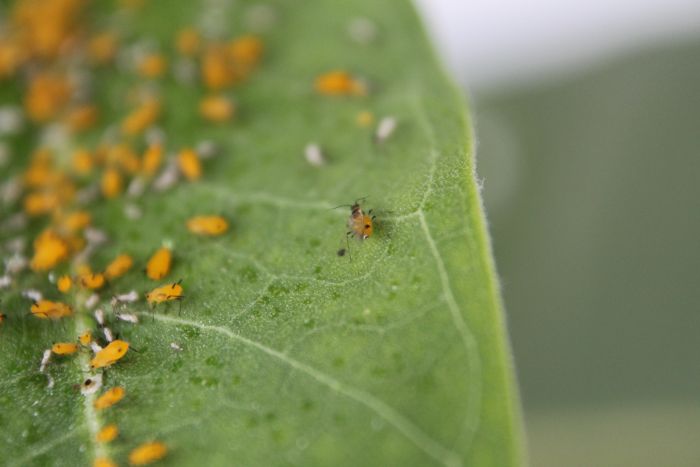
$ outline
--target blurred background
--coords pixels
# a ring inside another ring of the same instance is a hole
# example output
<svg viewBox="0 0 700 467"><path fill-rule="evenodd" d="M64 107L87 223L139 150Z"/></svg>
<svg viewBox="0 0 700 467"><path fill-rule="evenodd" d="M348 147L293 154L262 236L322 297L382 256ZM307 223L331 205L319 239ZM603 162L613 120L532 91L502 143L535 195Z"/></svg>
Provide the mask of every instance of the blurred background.
<svg viewBox="0 0 700 467"><path fill-rule="evenodd" d="M477 160L506 306L510 334L524 408L531 466L700 466L700 215L700 3L696 0L594 0L586 2L490 0L418 0L436 44L454 76L468 92L478 137Z"/></svg>

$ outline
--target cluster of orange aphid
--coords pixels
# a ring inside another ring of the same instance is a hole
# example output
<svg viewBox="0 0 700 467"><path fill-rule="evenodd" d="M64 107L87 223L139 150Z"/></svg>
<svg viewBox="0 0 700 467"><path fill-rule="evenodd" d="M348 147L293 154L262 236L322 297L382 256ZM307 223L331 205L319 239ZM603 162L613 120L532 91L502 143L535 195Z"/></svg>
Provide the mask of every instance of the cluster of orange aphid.
<svg viewBox="0 0 700 467"><path fill-rule="evenodd" d="M203 175L202 154L191 148L175 148L176 156L167 162L164 138L149 136L149 131L159 123L167 103L150 86L147 93L138 87L124 99L131 106L118 123L91 148L47 143L33 151L21 179L20 197L24 214L37 222L43 218L47 225L35 237L29 267L36 273L51 273L57 292L66 296L65 302L35 297L30 308L31 315L42 320L61 320L94 308L100 300L98 293L109 288L135 267L138 261L123 252L99 270L88 266L90 255L103 241L88 209L94 198L114 199L126 192L135 198L150 186L157 191L168 188L180 175L189 181L197 181ZM68 61L87 67L111 66L119 55L121 39L116 31L100 31L88 36L82 19L87 0L18 0L6 28L0 28L0 79L18 78L26 91L22 102L27 119L39 128L59 124L70 136L95 129L101 111L66 65ZM130 68L140 80L161 80L171 70L178 79L174 60L197 71L191 81L201 83L206 91L194 111L207 121L219 123L231 120L237 111L234 102L227 93L232 87L245 81L259 64L263 51L262 42L256 36L245 35L229 41L205 41L194 28L185 28L178 33L174 42L177 57L170 59L159 51L149 50L137 57ZM62 357L90 351L89 369L93 374L80 385L82 394L93 394L100 389L103 372L127 356L130 342L115 338L105 322L103 309L97 308L93 313L105 339L98 340L88 328L73 342L57 342L44 352L40 370L43 374L51 354ZM368 90L364 80L338 69L318 76L314 84L317 93L332 96L365 96ZM162 281L172 272L173 248L163 245L145 261L145 275L149 280ZM226 219L216 215L198 215L187 220L185 227L193 234L210 237L224 234L230 228ZM356 202L350 208L348 235L363 240L372 235L374 217ZM151 307L184 299L184 291L181 281L160 284L146 293L144 298ZM167 447L159 441L149 441L130 451L129 462L133 465L144 465L166 456ZM105 410L121 401L127 393L123 387L114 386L94 399L94 410ZM121 313L126 303L138 300L138 295L113 299L112 313L115 318L134 323L137 316ZM96 442L110 443L119 437L119 427L109 423L96 434ZM367 127L373 123L374 115L363 111L357 118L358 125ZM94 467L112 467L116 465L110 458L96 458ZM69 303L70 299L78 303L76 309ZM6 316L0 312L0 325ZM70 271L64 264L72 261Z"/></svg>
<svg viewBox="0 0 700 467"><path fill-rule="evenodd" d="M45 298L35 290L22 292L31 299L30 314L41 320L63 320L92 310L103 337L97 337L95 330L87 329L74 341L57 342L44 351L40 369L53 387L53 380L46 370L52 354L60 358L90 352L89 369L92 374L79 387L86 396L100 390L103 372L126 357L131 344L114 336L105 319L99 294L111 288L140 261L123 252L101 268L91 269L90 257L106 239L106 235L94 226L90 207L97 198L115 199L126 193L134 199L150 187L157 192L168 188L181 177L190 182L202 178L204 153L188 147L166 149L164 134L155 130L167 106L158 91L158 81L170 73L182 84L176 65L187 65L196 71L187 84L200 83L204 90L198 108L189 110L210 122L222 123L234 118L236 107L229 93L232 87L245 81L260 63L264 46L259 38L249 35L218 42L204 40L195 28L185 28L176 35L172 55L149 49L125 65L138 81L150 80L148 88L137 84L123 99L129 109L104 133L96 127L99 120L109 125L94 98L92 72L106 67L121 66L122 38L117 30L89 31L85 20L88 0L18 0L0 30L0 81L14 79L24 91L21 102L26 119L41 135L39 146L30 153L26 169L17 180L17 194L11 197L20 203L23 222L15 221L15 230L23 229L30 220L33 227L45 223L32 242L33 252L26 264L34 273L47 274L55 286L54 294L63 295L65 299ZM230 228L226 219L217 215L200 215L188 219L183 227L196 235L212 237L224 234ZM143 264L146 278L161 282L171 273L173 249L165 246L156 250ZM142 296L151 307L185 298L181 281L157 285ZM132 450L128 460L131 465L144 465L166 456L167 447L159 441L149 441ZM112 298L112 317L137 324L136 315L123 312L128 304L140 298L134 291ZM112 387L94 400L94 410L103 410L118 403L127 394L123 387ZM95 441L108 444L119 437L119 427L110 423L97 433ZM95 467L116 466L111 459L97 458ZM12 285L15 280L5 275L0 288ZM17 259L11 269L19 273L25 266ZM54 132L58 127L60 137L57 143ZM7 316L0 312L0 325Z"/></svg>
<svg viewBox="0 0 700 467"><path fill-rule="evenodd" d="M192 64L199 69L200 79L207 91L207 95L200 100L199 107L199 114L206 120L217 123L228 121L235 115L235 104L224 92L228 88L245 81L258 65L262 57L263 45L258 37L250 35L245 35L227 42L223 41L206 42L194 28L185 28L179 32L176 41L176 49L186 62Z"/></svg>

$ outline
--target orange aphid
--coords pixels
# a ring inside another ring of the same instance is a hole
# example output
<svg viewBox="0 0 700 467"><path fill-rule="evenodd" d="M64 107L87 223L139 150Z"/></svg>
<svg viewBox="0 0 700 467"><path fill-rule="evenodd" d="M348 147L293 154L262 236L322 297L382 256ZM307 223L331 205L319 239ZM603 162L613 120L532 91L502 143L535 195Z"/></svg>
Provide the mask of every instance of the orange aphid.
<svg viewBox="0 0 700 467"><path fill-rule="evenodd" d="M228 222L222 216L197 216L189 219L186 224L189 231L198 235L217 236L225 233L228 229Z"/></svg>
<svg viewBox="0 0 700 467"><path fill-rule="evenodd" d="M26 213L32 216L35 216L47 214L59 207L66 204L74 198L76 188L74 184L65 174L50 170L44 173L45 179L39 190L27 194L24 199L23 207ZM40 176L37 170L31 170L31 173L25 173L25 180ZM34 179L32 183L38 180Z"/></svg>
<svg viewBox="0 0 700 467"><path fill-rule="evenodd" d="M70 235L65 238L67 244L69 248L69 252L72 254L81 251L85 247L86 241L84 237L77 235Z"/></svg>
<svg viewBox="0 0 700 467"><path fill-rule="evenodd" d="M238 76L228 55L226 49L222 46L217 44L215 45L209 45L203 55L201 63L201 69L202 79L206 87L210 89L220 89L234 83Z"/></svg>
<svg viewBox="0 0 700 467"><path fill-rule="evenodd" d="M75 37L80 16L80 9L84 6L84 2L79 0L45 0L43 1L20 1L15 4L12 17L17 26L21 28L22 37L25 47L41 58L53 58L69 45Z"/></svg>
<svg viewBox="0 0 700 467"><path fill-rule="evenodd" d="M40 300L32 305L30 311L35 316L42 319L59 319L63 317L71 316L73 312L69 305L59 302L55 302L47 300Z"/></svg>
<svg viewBox="0 0 700 467"><path fill-rule="evenodd" d="M178 156L178 166L181 172L188 180L193 181L198 179L201 177L202 171L201 163L196 153L193 149L188 148L181 150Z"/></svg>
<svg viewBox="0 0 700 467"><path fill-rule="evenodd" d="M163 148L161 144L157 143L148 146L143 156L142 165L142 169L143 173L149 176L153 176L160 166L162 161L163 155Z"/></svg>
<svg viewBox="0 0 700 467"><path fill-rule="evenodd" d="M94 273L90 273L81 275L78 279L79 284L84 288L91 290L96 290L102 288L105 284L105 276L101 273Z"/></svg>
<svg viewBox="0 0 700 467"><path fill-rule="evenodd" d="M35 192L29 193L24 197L23 206L25 212L31 216L38 216L47 214L56 209L61 204L61 200L55 191L44 191L42 192Z"/></svg>
<svg viewBox="0 0 700 467"><path fill-rule="evenodd" d="M57 223L59 229L65 233L74 233L83 229L90 225L92 218L91 214L89 212L80 210L82 211L75 211L60 218Z"/></svg>
<svg viewBox="0 0 700 467"><path fill-rule="evenodd" d="M318 93L326 95L353 95L360 96L366 94L366 88L363 83L346 72L341 70L337 70L323 74L316 78L315 84L315 88Z"/></svg>
<svg viewBox="0 0 700 467"><path fill-rule="evenodd" d="M116 168L108 168L102 173L101 184L101 191L104 196L109 199L116 197L122 192L123 186L123 179L121 174Z"/></svg>
<svg viewBox="0 0 700 467"><path fill-rule="evenodd" d="M257 37L251 35L247 35L234 39L230 44L229 51L234 61L239 64L248 67L255 65L259 62L263 52L263 45L261 40Z"/></svg>
<svg viewBox="0 0 700 467"><path fill-rule="evenodd" d="M183 292L184 292L183 288L179 282L176 283L168 284L155 288L146 294L146 299L150 306L169 301L180 300L184 298Z"/></svg>
<svg viewBox="0 0 700 467"><path fill-rule="evenodd" d="M75 353L78 349L78 345L74 343L66 343L62 342L53 344L51 349L54 354L61 355L67 355Z"/></svg>
<svg viewBox="0 0 700 467"><path fill-rule="evenodd" d="M75 132L80 132L92 128L96 123L99 115L98 108L94 105L88 104L84 104L70 110L68 114L66 115L65 120L70 129Z"/></svg>
<svg viewBox="0 0 700 467"><path fill-rule="evenodd" d="M115 164L122 168L127 173L132 175L137 173L141 167L141 161L130 145L123 143L111 147L107 154L107 161Z"/></svg>
<svg viewBox="0 0 700 467"><path fill-rule="evenodd" d="M34 255L29 266L35 271L45 271L52 268L62 261L68 258L69 252L69 246L66 241L51 230L45 230L34 240Z"/></svg>
<svg viewBox="0 0 700 467"><path fill-rule="evenodd" d="M199 33L193 28L189 27L184 29L183 29L178 33L176 41L176 47L179 53L186 56L191 56L196 54L199 49L201 41Z"/></svg>
<svg viewBox="0 0 700 467"><path fill-rule="evenodd" d="M62 293L67 293L72 288L73 282L71 277L67 275L63 275L58 279L57 284L57 289Z"/></svg>
<svg viewBox="0 0 700 467"><path fill-rule="evenodd" d="M77 266L76 267L76 273L78 277L83 276L91 274L93 272L91 268L88 264L82 263Z"/></svg>
<svg viewBox="0 0 700 467"><path fill-rule="evenodd" d="M30 164L23 174L23 180L26 185L33 188L45 187L55 183L60 176L53 167L53 154L48 148L39 148L32 153Z"/></svg>
<svg viewBox="0 0 700 467"><path fill-rule="evenodd" d="M80 175L89 175L93 169L94 163L93 157L90 152L84 149L77 149L73 154L71 161L72 170L76 173Z"/></svg>
<svg viewBox="0 0 700 467"><path fill-rule="evenodd" d="M97 433L96 438L97 442L107 443L112 441L119 435L119 430L116 424L109 424L104 427Z"/></svg>
<svg viewBox="0 0 700 467"><path fill-rule="evenodd" d="M110 32L102 32L91 39L88 45L88 56L93 63L100 64L104 64L112 61L116 54L118 47L118 40L115 34Z"/></svg>
<svg viewBox="0 0 700 467"><path fill-rule="evenodd" d="M0 38L0 78L2 78L14 75L17 70L24 61L26 57L26 52L22 46L17 41L6 38Z"/></svg>
<svg viewBox="0 0 700 467"><path fill-rule="evenodd" d="M100 368L111 365L123 357L127 352L130 344L121 340L115 340L97 353L90 363L90 367L94 369L96 368ZM121 389L123 397L123 389L119 388L114 389Z"/></svg>
<svg viewBox="0 0 700 467"><path fill-rule="evenodd" d="M148 261L146 267L146 273L149 278L153 280L159 280L166 276L170 271L172 259L172 253L170 249L165 247L162 247L154 253Z"/></svg>
<svg viewBox="0 0 700 467"><path fill-rule="evenodd" d="M100 457L101 458L96 458L93 463L93 467L118 467L116 463L109 459L108 458Z"/></svg>
<svg viewBox="0 0 700 467"><path fill-rule="evenodd" d="M122 132L128 135L135 135L142 132L156 121L160 115L161 107L160 102L153 98L149 98L124 118L121 126Z"/></svg>
<svg viewBox="0 0 700 467"><path fill-rule="evenodd" d="M234 113L235 107L233 103L229 98L222 96L209 96L201 99L199 105L199 111L201 116L207 120L218 123L230 120Z"/></svg>
<svg viewBox="0 0 700 467"><path fill-rule="evenodd" d="M167 60L162 54L152 53L143 58L138 65L138 70L141 75L147 78L158 78L162 76L166 70L167 66Z"/></svg>
<svg viewBox="0 0 700 467"><path fill-rule="evenodd" d="M87 330L81 334L78 338L80 344L84 346L88 346L92 341L92 334L90 330Z"/></svg>
<svg viewBox="0 0 700 467"><path fill-rule="evenodd" d="M164 443L157 441L151 441L143 444L131 451L129 455L129 463L136 466L149 464L164 457L167 453L167 448Z"/></svg>
<svg viewBox="0 0 700 467"><path fill-rule="evenodd" d="M121 387L114 387L108 390L95 400L93 404L96 409L101 410L109 407L117 403L123 398L125 394L125 390ZM120 341L113 341L116 342L122 342Z"/></svg>
<svg viewBox="0 0 700 467"><path fill-rule="evenodd" d="M133 261L132 257L126 254L120 254L107 266L104 273L105 277L109 280L117 278L125 274L133 265Z"/></svg>
<svg viewBox="0 0 700 467"><path fill-rule="evenodd" d="M59 113L70 97L71 90L66 76L44 73L36 75L30 82L29 87L25 96L24 107L30 119L36 122L45 122Z"/></svg>

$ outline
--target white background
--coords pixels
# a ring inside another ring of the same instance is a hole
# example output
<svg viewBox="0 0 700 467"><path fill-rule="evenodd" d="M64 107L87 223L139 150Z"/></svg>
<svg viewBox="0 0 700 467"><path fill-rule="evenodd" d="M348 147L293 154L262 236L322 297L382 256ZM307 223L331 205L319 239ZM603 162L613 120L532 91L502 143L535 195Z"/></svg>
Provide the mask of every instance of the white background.
<svg viewBox="0 0 700 467"><path fill-rule="evenodd" d="M416 0L437 45L457 80L476 91L518 85L530 82L559 77L621 53L666 42L679 41L700 36L700 0L594 0L578 1L556 0Z"/></svg>

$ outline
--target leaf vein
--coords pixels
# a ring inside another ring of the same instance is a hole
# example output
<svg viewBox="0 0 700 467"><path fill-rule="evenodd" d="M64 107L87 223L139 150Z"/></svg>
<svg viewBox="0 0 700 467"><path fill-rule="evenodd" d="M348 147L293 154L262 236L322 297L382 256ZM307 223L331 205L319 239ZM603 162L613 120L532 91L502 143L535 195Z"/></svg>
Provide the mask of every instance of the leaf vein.
<svg viewBox="0 0 700 467"><path fill-rule="evenodd" d="M446 466L462 466L461 458L454 452L444 447L404 416L387 404L371 394L343 383L327 374L266 345L238 334L225 327L204 324L184 319L161 315L154 315L155 319L164 323L190 326L224 335L243 344L254 348L305 374L324 386L361 404L378 414L429 456Z"/></svg>

